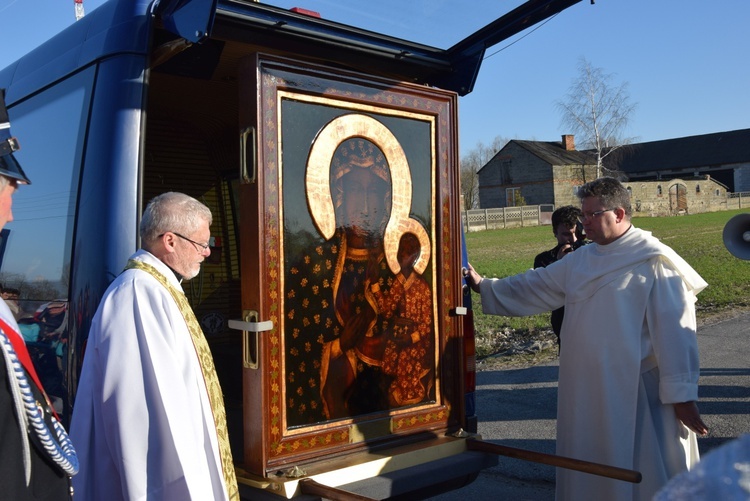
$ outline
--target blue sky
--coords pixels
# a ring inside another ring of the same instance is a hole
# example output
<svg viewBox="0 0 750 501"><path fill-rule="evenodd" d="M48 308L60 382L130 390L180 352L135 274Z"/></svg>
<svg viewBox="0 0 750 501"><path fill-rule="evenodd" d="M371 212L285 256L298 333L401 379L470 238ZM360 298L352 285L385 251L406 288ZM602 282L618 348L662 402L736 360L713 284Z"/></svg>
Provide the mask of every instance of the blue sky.
<svg viewBox="0 0 750 501"><path fill-rule="evenodd" d="M526 32L489 49L473 92L459 100L460 142L462 156L480 141L487 145L496 137L557 141L566 131L560 127L560 116L553 103L563 98L575 75L580 57L614 75L614 84L628 82L631 100L638 105L625 135L641 141L649 141L746 128L750 128L750 0L596 0L595 5L583 0L531 32ZM272 0L273 4L284 7L297 6L319 11L324 17L444 48L518 5L521 0L413 0L409 2L343 0ZM1 39L4 48L0 55L0 69L75 21L73 0L0 0L0 17L4 22ZM87 13L102 4L104 0L83 0ZM399 11L387 7L397 4Z"/></svg>

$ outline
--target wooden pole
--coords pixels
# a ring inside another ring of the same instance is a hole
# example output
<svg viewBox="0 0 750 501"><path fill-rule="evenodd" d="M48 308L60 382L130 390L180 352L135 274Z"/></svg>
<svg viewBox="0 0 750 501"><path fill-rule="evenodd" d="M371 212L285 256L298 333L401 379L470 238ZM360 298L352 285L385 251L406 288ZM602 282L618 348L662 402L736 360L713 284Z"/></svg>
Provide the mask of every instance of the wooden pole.
<svg viewBox="0 0 750 501"><path fill-rule="evenodd" d="M640 472L602 464L575 459L505 446L475 439L467 439L467 449L497 454L513 458L565 468L633 483L641 483L642 476Z"/></svg>

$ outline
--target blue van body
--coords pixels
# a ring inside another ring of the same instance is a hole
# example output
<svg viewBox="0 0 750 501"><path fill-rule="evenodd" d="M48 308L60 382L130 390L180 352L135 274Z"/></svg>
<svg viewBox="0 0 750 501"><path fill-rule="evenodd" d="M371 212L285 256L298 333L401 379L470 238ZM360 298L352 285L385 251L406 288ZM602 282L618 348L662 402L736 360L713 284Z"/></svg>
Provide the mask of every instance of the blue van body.
<svg viewBox="0 0 750 501"><path fill-rule="evenodd" d="M244 0L111 0L0 72L0 88L4 88L13 130L23 148L15 154L33 182L15 195L15 219L0 236L0 283L21 290L19 324L29 326L29 344L64 422L69 421L90 323L102 294L139 245L138 224L145 202L162 191L183 191L203 200L214 211L212 254L198 278L184 285L213 350L226 398L234 458L244 458L241 484L246 498L285 495L282 486L290 476L276 472L298 464L311 476L365 462L364 455L375 453L397 459L431 446L435 461L404 461L407 466L342 484L344 489L378 498L433 492L462 485L497 459L455 444L476 432L473 374L474 362L471 301L459 273L467 260L458 207L457 97L472 90L485 48L581 0L532 0L447 51ZM263 99L272 91L308 106L310 115L340 106L348 113L359 110L405 129L426 124L440 150L434 173L422 172L432 183L433 197L420 195L426 208L420 220L430 231L435 262L425 275L434 283L435 315L441 333L431 397L378 419L360 415L342 424L322 423L350 437L357 431L362 438L293 454L281 446L299 434L318 444L321 425L309 432L291 425L277 443L268 428L274 417L263 414L278 397L269 390L269 375L252 368L242 356L251 350L256 363L275 353L268 341L241 340L241 334L227 330L227 320L251 310L270 315L274 309L267 288L277 286L265 276L274 263L266 252L278 243L270 237L265 209L272 205L269 170L282 146L267 119ZM386 106L380 96L409 98L428 107ZM294 483L287 497L304 494L303 488ZM417 426L399 424L398 417L411 416ZM423 110L435 104L440 111L434 116Z"/></svg>

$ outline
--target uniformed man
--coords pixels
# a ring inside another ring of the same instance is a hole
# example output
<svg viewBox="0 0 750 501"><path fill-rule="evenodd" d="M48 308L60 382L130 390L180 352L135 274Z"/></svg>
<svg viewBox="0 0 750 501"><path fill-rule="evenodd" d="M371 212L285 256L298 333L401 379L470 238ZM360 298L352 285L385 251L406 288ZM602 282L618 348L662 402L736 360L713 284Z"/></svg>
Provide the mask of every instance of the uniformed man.
<svg viewBox="0 0 750 501"><path fill-rule="evenodd" d="M13 314L5 301L0 299L0 487L0 497L16 501L29 500L71 500L70 477L78 471L78 463L74 449L64 429L54 413L37 374ZM31 183L12 153L20 148L18 141L10 135L10 125L5 103L5 91L0 89L0 229L13 219L11 208L13 195L19 185Z"/></svg>

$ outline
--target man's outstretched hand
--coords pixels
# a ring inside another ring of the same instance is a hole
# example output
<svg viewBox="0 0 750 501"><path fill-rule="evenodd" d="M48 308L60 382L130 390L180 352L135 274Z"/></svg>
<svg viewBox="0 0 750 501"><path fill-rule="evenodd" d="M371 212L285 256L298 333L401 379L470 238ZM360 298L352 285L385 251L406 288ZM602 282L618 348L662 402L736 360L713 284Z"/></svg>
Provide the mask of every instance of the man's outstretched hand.
<svg viewBox="0 0 750 501"><path fill-rule="evenodd" d="M462 273L467 283L471 288L475 292L479 293L480 289L479 285L482 280L482 278L474 269L470 263L467 263L467 267L462 268Z"/></svg>

